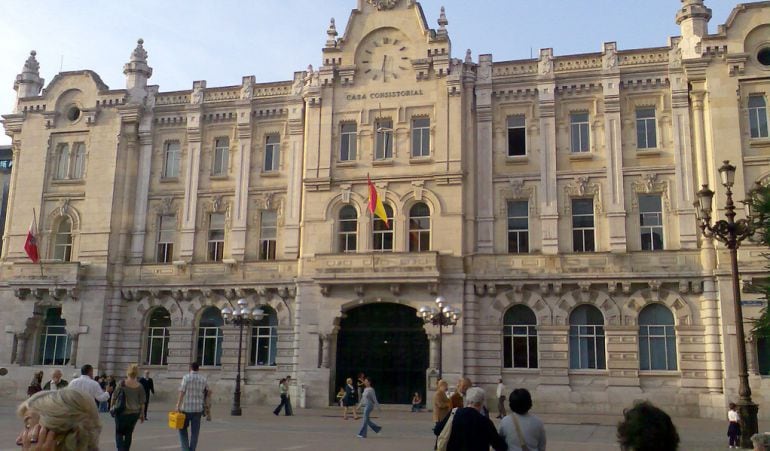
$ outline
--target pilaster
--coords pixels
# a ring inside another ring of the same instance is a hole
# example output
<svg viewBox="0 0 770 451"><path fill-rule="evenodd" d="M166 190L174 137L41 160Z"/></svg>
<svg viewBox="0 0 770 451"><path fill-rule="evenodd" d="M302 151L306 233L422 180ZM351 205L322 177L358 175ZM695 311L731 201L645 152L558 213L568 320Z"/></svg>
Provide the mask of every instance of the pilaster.
<svg viewBox="0 0 770 451"><path fill-rule="evenodd" d="M492 98L492 84L491 73L492 55L479 55L479 76L476 88L476 118L477 122L476 131L477 136L475 157L476 161L476 229L477 233L476 246L476 252L483 254L489 254L494 253L494 213L493 162L493 121Z"/></svg>
<svg viewBox="0 0 770 451"><path fill-rule="evenodd" d="M288 182L286 199L283 211L284 217L284 225L282 231L283 258L299 258L300 232L303 179L302 169L303 151L305 144L304 126L305 110L303 98L296 96L288 102L289 116L286 150L287 174ZM295 78L301 76L301 74L295 74Z"/></svg>
<svg viewBox="0 0 770 451"><path fill-rule="evenodd" d="M617 55L616 42L604 43L603 54L603 82L604 122L606 161L606 185L608 205L606 209L608 221L609 239L609 250L614 253L623 253L627 251L626 223L622 142L620 91L620 74Z"/></svg>
<svg viewBox="0 0 770 451"><path fill-rule="evenodd" d="M693 208L695 188L694 184L695 176L693 172L693 152L691 138L691 132L688 84L681 69L675 69L670 73L671 89L673 143L675 166L675 180L674 180L676 195L674 199L674 210L678 212L679 224L680 245L682 249L696 249L698 243L695 213Z"/></svg>
<svg viewBox="0 0 770 451"><path fill-rule="evenodd" d="M568 344L569 326L555 326L539 325L537 329L539 338L539 356L540 380L543 385L554 385L569 386L569 366Z"/></svg>
<svg viewBox="0 0 770 451"><path fill-rule="evenodd" d="M201 105L203 101L203 91L206 86L206 81L195 81L191 100L192 104L188 105L186 109L187 121L187 139L188 145L186 153L187 160L184 166L186 172L184 182L185 190L179 258L183 260L192 261L194 253L194 239L196 230L197 214L198 192L200 169L201 143Z"/></svg>
<svg viewBox="0 0 770 451"><path fill-rule="evenodd" d="M607 368L610 376L608 381L610 386L634 387L640 387L639 372L639 358L638 327L628 326L605 326L605 330L608 360L607 361Z"/></svg>
<svg viewBox="0 0 770 451"><path fill-rule="evenodd" d="M195 331L193 327L188 325L174 325L169 328L168 361L168 371L183 374L187 372L193 357L193 350L195 345L194 341Z"/></svg>
<svg viewBox="0 0 770 451"><path fill-rule="evenodd" d="M540 172L540 188L538 193L540 201L542 244L542 253L548 255L558 255L558 193L556 173L556 129L555 106L555 81L553 69L553 50L549 48L540 50L540 60L538 66L538 101L539 121Z"/></svg>
<svg viewBox="0 0 770 451"><path fill-rule="evenodd" d="M234 156L234 171L236 175L234 198L229 241L232 258L243 262L246 250L248 215L248 207L251 167L252 129L251 98L242 98L237 104L236 110L237 120L236 130L237 136L237 152ZM243 77L243 91L249 92L253 90L254 76Z"/></svg>

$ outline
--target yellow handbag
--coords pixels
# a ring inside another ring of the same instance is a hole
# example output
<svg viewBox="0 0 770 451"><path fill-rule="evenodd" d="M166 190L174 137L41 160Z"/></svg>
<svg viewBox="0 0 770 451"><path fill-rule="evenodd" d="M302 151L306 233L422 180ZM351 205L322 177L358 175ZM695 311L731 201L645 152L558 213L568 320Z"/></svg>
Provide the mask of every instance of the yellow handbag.
<svg viewBox="0 0 770 451"><path fill-rule="evenodd" d="M178 430L183 429L186 417L184 413L177 411L171 411L168 415L168 422L169 428Z"/></svg>

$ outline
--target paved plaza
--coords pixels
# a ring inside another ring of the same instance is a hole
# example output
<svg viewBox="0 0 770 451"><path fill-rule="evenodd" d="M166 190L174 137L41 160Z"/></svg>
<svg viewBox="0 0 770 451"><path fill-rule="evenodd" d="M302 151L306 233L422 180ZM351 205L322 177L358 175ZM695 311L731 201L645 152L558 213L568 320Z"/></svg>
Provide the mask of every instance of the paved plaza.
<svg viewBox="0 0 770 451"><path fill-rule="evenodd" d="M383 426L381 434L372 434L365 440L355 438L361 421L342 420L340 409L296 409L294 417L275 417L268 406L244 406L244 417L230 417L228 405L215 406L213 422L203 422L199 446L200 451L241 451L254 450L275 451L328 450L339 451L360 450L383 451L427 451L432 449L434 438L431 431L432 424L430 412L410 413L407 408L389 406L377 414L374 421ZM593 451L619 450L615 440L615 426L619 418L605 415L540 415L547 423L548 450ZM180 449L176 432L167 428L166 417L169 406L159 402L151 405L150 420L137 426L132 449L138 451ZM681 451L708 451L726 449L725 423L719 421L677 418L675 421L683 441ZM21 424L15 416L15 407L7 401L0 401L0 451L18 450L14 443ZM113 433L114 423L109 414L102 414L103 426L101 450L114 449ZM760 422L760 430L770 431L770 421Z"/></svg>

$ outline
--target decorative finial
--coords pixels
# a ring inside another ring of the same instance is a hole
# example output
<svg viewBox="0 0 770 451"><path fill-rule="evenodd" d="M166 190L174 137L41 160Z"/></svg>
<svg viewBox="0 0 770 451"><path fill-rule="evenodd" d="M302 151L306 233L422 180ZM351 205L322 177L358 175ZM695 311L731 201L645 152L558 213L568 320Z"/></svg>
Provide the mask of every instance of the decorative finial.
<svg viewBox="0 0 770 451"><path fill-rule="evenodd" d="M471 49L467 49L465 57L465 62L466 64L470 64L473 62L472 58L472 54Z"/></svg>
<svg viewBox="0 0 770 451"><path fill-rule="evenodd" d="M40 67L39 63L36 59L37 52L34 50L30 51L30 55L26 61L23 68L22 73L39 75L39 67Z"/></svg>
<svg viewBox="0 0 770 451"><path fill-rule="evenodd" d="M337 43L336 37L338 36L338 32L337 32L334 18L331 18L329 27L327 31L327 36L326 47L328 48L332 48L336 47Z"/></svg>
<svg viewBox="0 0 770 451"><path fill-rule="evenodd" d="M438 23L440 27L440 30L444 31L446 30L446 26L449 24L448 20L446 16L445 7L442 6L440 10L440 16L438 20Z"/></svg>
<svg viewBox="0 0 770 451"><path fill-rule="evenodd" d="M135 63L146 63L148 54L147 53L143 46L144 40L140 38L137 41L137 46L132 53L130 58L130 62Z"/></svg>

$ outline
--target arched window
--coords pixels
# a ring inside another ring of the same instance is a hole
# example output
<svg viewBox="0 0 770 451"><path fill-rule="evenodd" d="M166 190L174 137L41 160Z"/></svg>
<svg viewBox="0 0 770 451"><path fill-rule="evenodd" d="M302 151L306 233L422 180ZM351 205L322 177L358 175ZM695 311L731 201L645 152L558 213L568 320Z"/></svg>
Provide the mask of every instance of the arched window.
<svg viewBox="0 0 770 451"><path fill-rule="evenodd" d="M592 305L581 305L574 309L570 316L570 340L569 344L570 364L571 369L606 369L604 319L600 310Z"/></svg>
<svg viewBox="0 0 770 451"><path fill-rule="evenodd" d="M71 261L72 247L72 224L69 218L65 217L59 222L54 239L54 248L53 259L65 262Z"/></svg>
<svg viewBox="0 0 770 451"><path fill-rule="evenodd" d="M152 311L148 320L146 358L144 362L148 365L167 365L169 335L169 328L171 324L170 314L166 308L162 307L158 307Z"/></svg>
<svg viewBox="0 0 770 451"><path fill-rule="evenodd" d="M431 224L430 211L428 207L425 203L417 203L411 207L410 211L409 228L409 252L421 252L430 250L430 234Z"/></svg>
<svg viewBox="0 0 770 451"><path fill-rule="evenodd" d="M197 355L200 366L221 366L222 344L223 335L222 328L224 322L219 309L215 307L207 307L201 315L199 323L198 332Z"/></svg>
<svg viewBox="0 0 770 451"><path fill-rule="evenodd" d="M357 249L357 223L358 219L357 215L357 211L353 206L347 205L339 211L339 231L338 250L340 253L355 252Z"/></svg>
<svg viewBox="0 0 770 451"><path fill-rule="evenodd" d="M638 321L639 327L640 370L652 370L673 371L677 369L676 339L674 325L674 317L672 313L666 306L659 304L650 304L640 312Z"/></svg>
<svg viewBox="0 0 770 451"><path fill-rule="evenodd" d="M538 348L536 324L537 324L536 317L533 311L525 305L515 305L506 311L504 318L503 338L504 368L538 368Z"/></svg>
<svg viewBox="0 0 770 451"><path fill-rule="evenodd" d="M61 317L62 312L61 308L53 307L45 310L45 316L39 342L38 364L45 365L65 365L69 362L71 342L66 330L66 320Z"/></svg>
<svg viewBox="0 0 770 451"><path fill-rule="evenodd" d="M270 306L260 306L265 315L261 321L252 327L250 358L249 361L251 366L275 366L277 353L277 328L278 322L276 312Z"/></svg>
<svg viewBox="0 0 770 451"><path fill-rule="evenodd" d="M373 250L381 252L392 252L393 250L394 235L393 228L393 209L387 204L383 204L388 222L387 224L378 217L374 215L373 224Z"/></svg>

